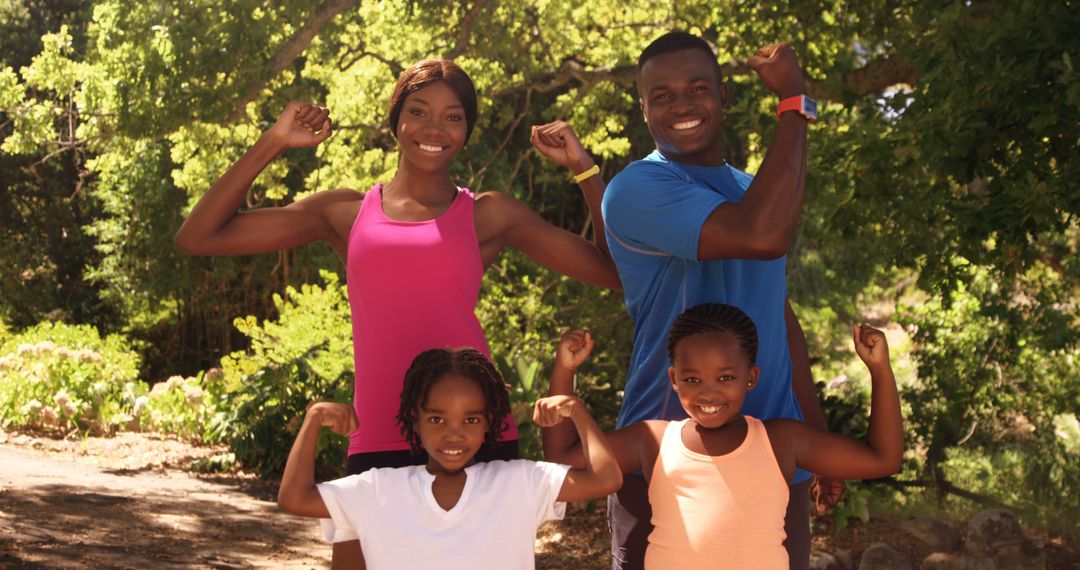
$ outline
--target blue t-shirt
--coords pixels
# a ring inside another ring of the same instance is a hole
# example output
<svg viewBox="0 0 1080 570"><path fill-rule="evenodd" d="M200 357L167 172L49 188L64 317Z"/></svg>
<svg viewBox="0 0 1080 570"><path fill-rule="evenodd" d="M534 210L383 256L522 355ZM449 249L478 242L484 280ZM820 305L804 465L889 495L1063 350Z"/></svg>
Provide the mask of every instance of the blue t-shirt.
<svg viewBox="0 0 1080 570"><path fill-rule="evenodd" d="M621 279L626 305L635 325L632 357L617 426L621 427L649 419L681 419L687 417L669 383L666 341L673 320L686 309L709 301L739 306L755 323L759 340L757 363L761 370L758 385L748 393L741 412L761 419L780 418L804 419L791 387L791 367L785 318L786 286L786 256L771 260L728 259L700 261L697 255L700 232L709 215L722 203L741 201L753 177L730 166L706 167L676 163L656 151L626 167L608 186L601 204L609 246Z"/></svg>

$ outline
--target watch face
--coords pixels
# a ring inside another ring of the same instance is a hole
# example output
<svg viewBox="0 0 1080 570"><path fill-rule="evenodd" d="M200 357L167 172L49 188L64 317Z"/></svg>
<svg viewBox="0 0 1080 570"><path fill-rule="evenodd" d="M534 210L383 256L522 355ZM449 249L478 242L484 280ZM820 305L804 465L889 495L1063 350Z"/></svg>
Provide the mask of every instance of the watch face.
<svg viewBox="0 0 1080 570"><path fill-rule="evenodd" d="M803 109L804 114L809 115L815 118L817 117L817 102L813 99L804 96L802 99L802 103Z"/></svg>

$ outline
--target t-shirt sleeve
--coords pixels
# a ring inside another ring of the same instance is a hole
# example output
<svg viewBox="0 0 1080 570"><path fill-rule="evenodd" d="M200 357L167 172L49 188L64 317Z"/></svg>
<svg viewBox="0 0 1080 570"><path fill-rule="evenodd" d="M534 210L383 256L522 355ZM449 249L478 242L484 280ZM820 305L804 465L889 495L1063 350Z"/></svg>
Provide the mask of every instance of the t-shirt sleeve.
<svg viewBox="0 0 1080 570"><path fill-rule="evenodd" d="M523 495L531 498L537 525L549 520L561 520L565 515L566 503L556 501L570 466L546 462L524 461L526 487L529 492Z"/></svg>
<svg viewBox="0 0 1080 570"><path fill-rule="evenodd" d="M605 222L611 235L625 247L641 250L645 253L656 252L693 260L698 260L698 246L703 225L711 213L726 200L722 195L694 181L688 176L663 163L647 161L640 161L630 165L613 181L604 205Z"/></svg>
<svg viewBox="0 0 1080 570"><path fill-rule="evenodd" d="M373 504L374 482L375 470L370 470L360 475L355 475L319 484L317 488L330 515L330 519L320 519L325 541L333 543L359 540L358 529L364 528L364 506Z"/></svg>

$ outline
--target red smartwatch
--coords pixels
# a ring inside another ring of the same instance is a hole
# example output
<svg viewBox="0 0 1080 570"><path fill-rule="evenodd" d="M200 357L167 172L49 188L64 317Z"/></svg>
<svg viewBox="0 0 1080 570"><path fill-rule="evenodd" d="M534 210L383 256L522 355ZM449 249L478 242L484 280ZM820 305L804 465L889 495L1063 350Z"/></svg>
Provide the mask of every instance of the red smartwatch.
<svg viewBox="0 0 1080 570"><path fill-rule="evenodd" d="M795 111L809 121L814 121L817 117L817 102L805 95L799 95L784 99L779 102L777 113L778 117L785 111Z"/></svg>

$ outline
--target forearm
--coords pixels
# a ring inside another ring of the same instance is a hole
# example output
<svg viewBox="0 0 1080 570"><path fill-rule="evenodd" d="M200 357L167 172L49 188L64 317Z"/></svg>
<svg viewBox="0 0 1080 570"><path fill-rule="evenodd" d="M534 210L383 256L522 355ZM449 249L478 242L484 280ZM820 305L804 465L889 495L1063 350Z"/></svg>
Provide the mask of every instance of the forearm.
<svg viewBox="0 0 1080 570"><path fill-rule="evenodd" d="M739 205L754 235L763 235L770 246L778 251L786 252L790 245L804 200L805 173L807 148L807 121L797 113L787 112L780 116L773 141L745 197Z"/></svg>
<svg viewBox="0 0 1080 570"><path fill-rule="evenodd" d="M868 443L883 463L889 475L899 470L902 458L904 443L903 427L898 392L894 375L890 365L887 363L870 367L872 384L871 409L867 435Z"/></svg>
<svg viewBox="0 0 1080 570"><path fill-rule="evenodd" d="M610 257L610 252L606 240L606 233L604 229L604 223L601 206L604 192L606 188L606 184L600 172L584 180L579 183L587 205L593 230L593 242L606 256ZM573 174L579 174L588 168L584 168Z"/></svg>
<svg viewBox="0 0 1080 570"><path fill-rule="evenodd" d="M288 513L304 516L320 516L310 512L307 503L312 493L317 493L314 476L317 445L321 427L318 419L309 414L305 420L290 451L284 471L278 495L278 505Z"/></svg>
<svg viewBox="0 0 1080 570"><path fill-rule="evenodd" d="M622 472L609 444L605 436L594 419L586 410L582 402L572 418L576 433L581 443L581 451L585 459L584 470L588 477L592 479L600 486L611 485L611 493L622 484Z"/></svg>
<svg viewBox="0 0 1080 570"><path fill-rule="evenodd" d="M562 421L554 426L542 428L542 437L544 457L549 461L580 467L584 465L586 460L582 452L582 448L579 444L579 434L572 422ZM564 369L556 365L550 380L548 396L566 395L573 396L574 371Z"/></svg>
<svg viewBox="0 0 1080 570"><path fill-rule="evenodd" d="M258 176L285 148L281 143L265 134L235 162L203 196L192 210L175 236L175 244L186 250L197 248L201 242L209 240L231 220L237 215L253 182Z"/></svg>

